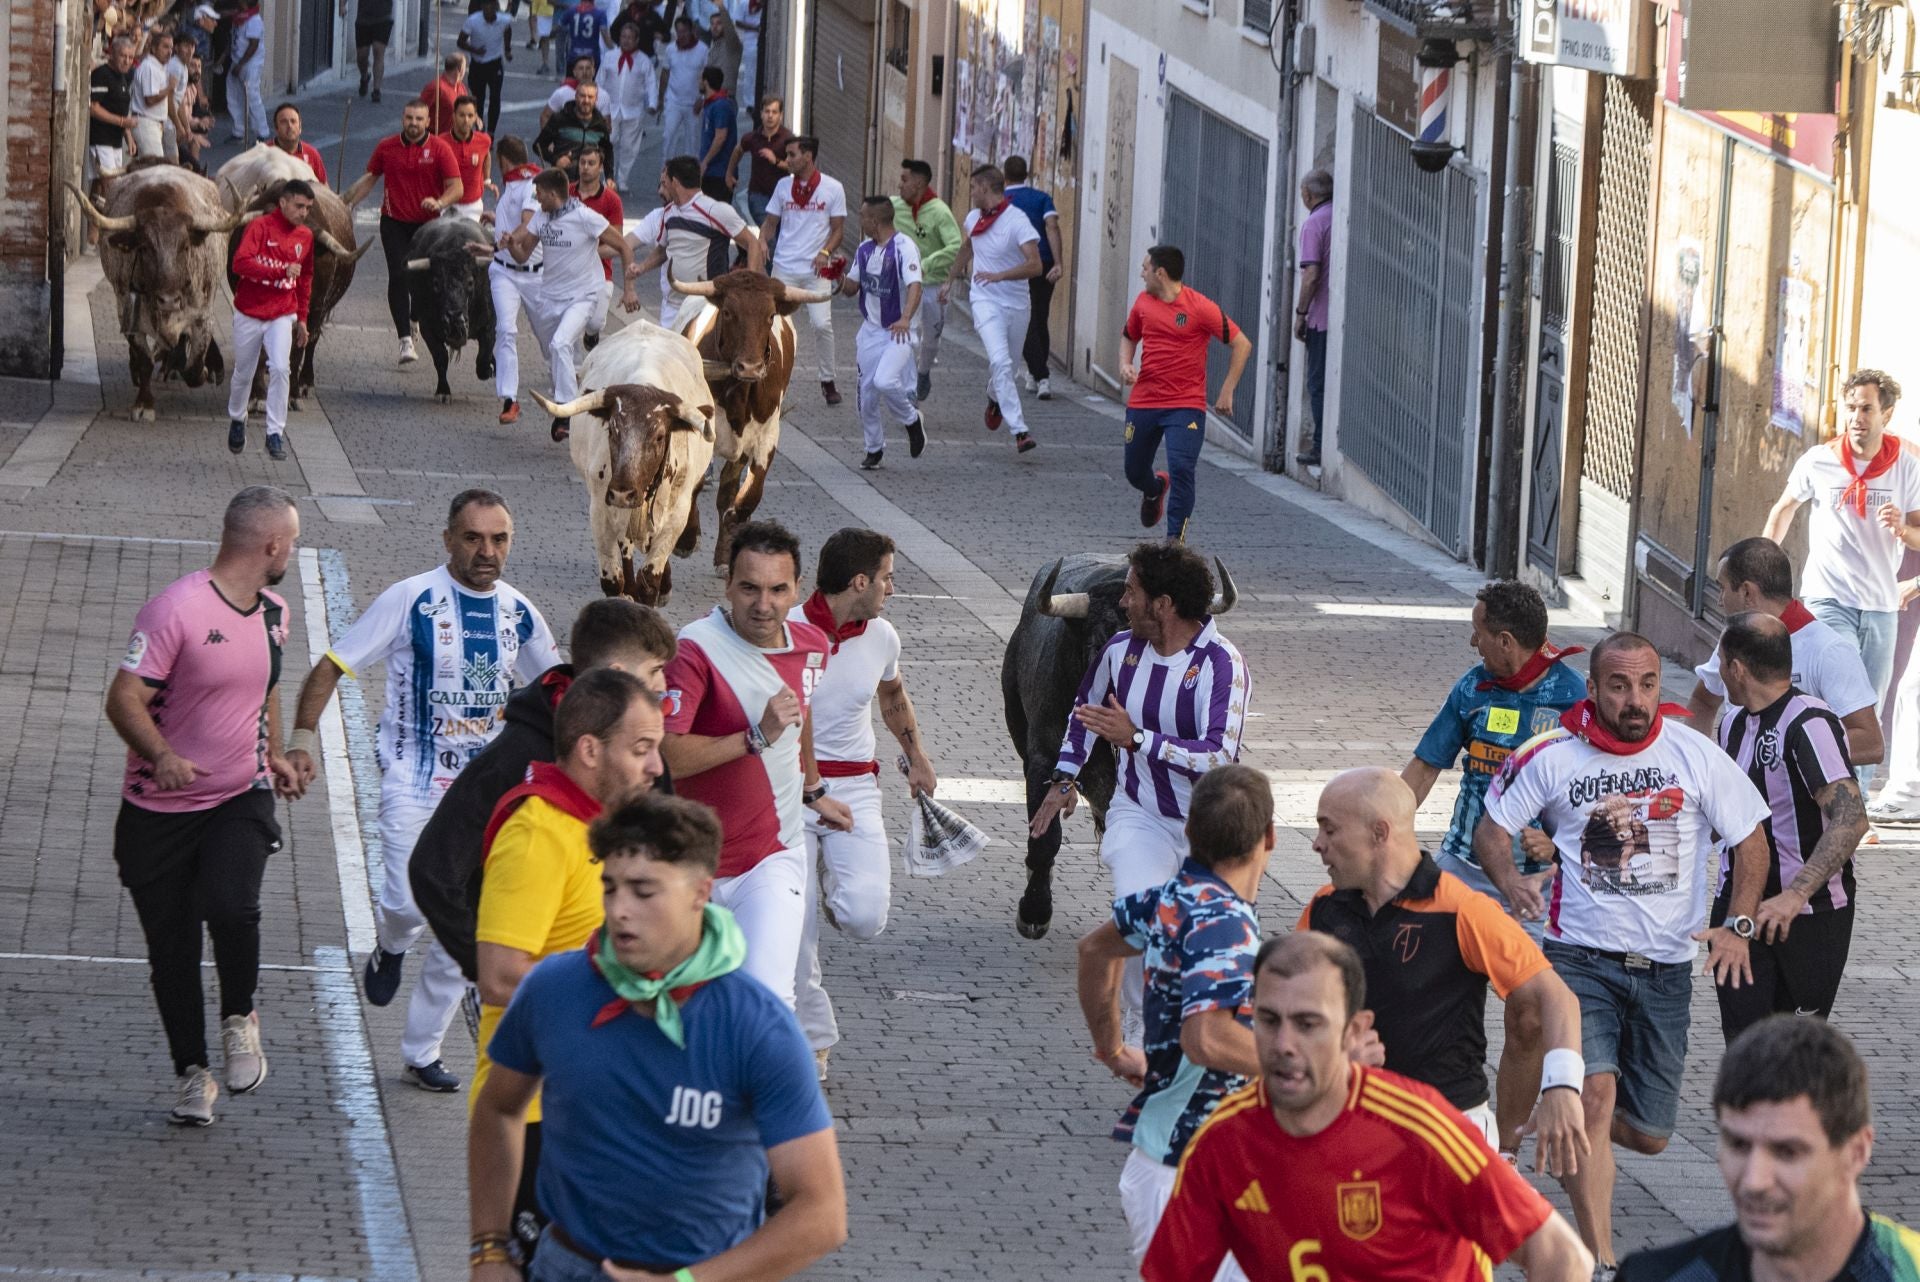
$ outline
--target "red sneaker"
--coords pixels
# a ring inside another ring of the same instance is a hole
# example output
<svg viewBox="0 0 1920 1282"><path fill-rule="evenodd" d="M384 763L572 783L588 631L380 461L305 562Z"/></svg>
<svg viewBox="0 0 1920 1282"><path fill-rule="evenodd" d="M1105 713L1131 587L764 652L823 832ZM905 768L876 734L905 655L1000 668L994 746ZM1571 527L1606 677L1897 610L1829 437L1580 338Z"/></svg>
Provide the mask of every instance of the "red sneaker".
<svg viewBox="0 0 1920 1282"><path fill-rule="evenodd" d="M519 420L521 411L517 400L511 399L505 399L497 421L503 425L509 425L515 423Z"/></svg>
<svg viewBox="0 0 1920 1282"><path fill-rule="evenodd" d="M1143 497L1140 504L1140 520L1143 527L1150 528L1158 524L1164 517L1170 490L1170 475L1166 472L1156 472L1155 476L1160 482L1157 492Z"/></svg>
<svg viewBox="0 0 1920 1282"><path fill-rule="evenodd" d="M989 431L996 431L1002 426L1004 419L998 402L990 400L987 405L984 416L985 425Z"/></svg>
<svg viewBox="0 0 1920 1282"><path fill-rule="evenodd" d="M1025 453L1037 448L1037 442L1030 432L1023 432L1015 436L1016 449L1018 453Z"/></svg>

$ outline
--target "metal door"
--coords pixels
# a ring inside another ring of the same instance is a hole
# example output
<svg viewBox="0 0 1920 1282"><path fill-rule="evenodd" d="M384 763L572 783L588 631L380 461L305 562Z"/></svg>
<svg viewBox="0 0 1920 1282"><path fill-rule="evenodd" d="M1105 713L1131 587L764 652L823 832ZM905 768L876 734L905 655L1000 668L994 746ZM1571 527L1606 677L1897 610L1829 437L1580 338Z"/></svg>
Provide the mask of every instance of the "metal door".
<svg viewBox="0 0 1920 1282"><path fill-rule="evenodd" d="M1579 151L1563 139L1572 131L1556 122L1548 179L1546 253L1541 282L1540 324L1528 506L1527 553L1529 563L1557 580L1558 571L1568 335L1578 222Z"/></svg>
<svg viewBox="0 0 1920 1282"><path fill-rule="evenodd" d="M874 83L873 71L878 9L876 0L823 0L816 6L810 92L807 98L808 130L820 139L819 167L845 184L851 204L868 190L868 152L875 119L872 102Z"/></svg>
<svg viewBox="0 0 1920 1282"><path fill-rule="evenodd" d="M1260 312L1268 192L1266 143L1174 90L1168 94L1168 134L1163 178L1162 241L1182 248L1186 259L1185 283L1214 300L1247 335L1257 352L1261 350L1262 319ZM1257 434L1255 395L1237 395L1233 424L1249 441ZM1224 344L1212 344L1208 356L1209 388L1219 386L1230 356ZM1131 277L1134 263L1107 263L1104 270Z"/></svg>
<svg viewBox="0 0 1920 1282"><path fill-rule="evenodd" d="M334 58L334 0L301 0L297 79L303 85L332 69Z"/></svg>
<svg viewBox="0 0 1920 1282"><path fill-rule="evenodd" d="M1412 162L1407 137L1363 108L1356 111L1350 183L1335 199L1349 201L1349 240L1343 272L1336 266L1331 278L1336 300L1345 298L1341 318L1342 381L1337 426L1339 451L1455 555L1465 554L1471 513L1469 465L1474 441L1480 313L1474 289L1478 202L1475 183L1466 171L1451 167L1437 174L1421 173Z"/></svg>

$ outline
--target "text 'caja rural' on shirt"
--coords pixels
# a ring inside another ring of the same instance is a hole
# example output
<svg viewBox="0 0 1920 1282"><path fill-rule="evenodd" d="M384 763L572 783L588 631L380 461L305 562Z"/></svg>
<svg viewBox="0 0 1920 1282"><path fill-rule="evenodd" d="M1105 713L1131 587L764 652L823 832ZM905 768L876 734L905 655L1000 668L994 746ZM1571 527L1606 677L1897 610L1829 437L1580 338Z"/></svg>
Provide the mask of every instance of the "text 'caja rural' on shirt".
<svg viewBox="0 0 1920 1282"><path fill-rule="evenodd" d="M1741 770L1711 739L1668 719L1635 753L1620 755L1597 748L1562 726L1516 749L1487 791L1486 814L1511 833L1537 819L1556 844L1560 864L1548 897L1547 938L1604 951L1634 953L1662 963L1688 962L1699 952L1691 933L1705 925L1713 834L1736 846L1769 817L1766 803Z"/></svg>
<svg viewBox="0 0 1920 1282"><path fill-rule="evenodd" d="M1771 857L1764 897L1776 896L1799 875L1826 828L1816 796L1828 786L1852 777L1852 765L1847 753L1844 727L1829 707L1791 686L1786 694L1758 713L1739 708L1721 724L1720 744L1766 800L1769 812L1766 827ZM1855 877L1854 862L1851 855L1837 872L1811 894L1802 914L1839 909L1854 903ZM1724 884L1731 876L1731 853L1723 854L1720 873Z"/></svg>
<svg viewBox="0 0 1920 1282"><path fill-rule="evenodd" d="M1151 644L1125 629L1116 634L1082 680L1074 705L1104 706L1111 692L1127 711L1135 726L1148 732L1141 751L1116 747L1119 783L1126 797L1147 812L1171 819L1184 819L1194 782L1208 770L1238 760L1251 678L1240 652L1221 635L1210 616L1188 646L1170 656L1161 656ZM1070 719L1056 769L1077 777L1097 738L1076 720Z"/></svg>
<svg viewBox="0 0 1920 1282"><path fill-rule="evenodd" d="M377 738L377 753L386 786L414 799L436 798L500 728L507 700L516 682L529 683L561 659L545 619L521 593L502 581L485 593L458 584L444 565L397 582L384 590L327 653L346 675L357 678L375 661L386 664L385 695Z"/></svg>

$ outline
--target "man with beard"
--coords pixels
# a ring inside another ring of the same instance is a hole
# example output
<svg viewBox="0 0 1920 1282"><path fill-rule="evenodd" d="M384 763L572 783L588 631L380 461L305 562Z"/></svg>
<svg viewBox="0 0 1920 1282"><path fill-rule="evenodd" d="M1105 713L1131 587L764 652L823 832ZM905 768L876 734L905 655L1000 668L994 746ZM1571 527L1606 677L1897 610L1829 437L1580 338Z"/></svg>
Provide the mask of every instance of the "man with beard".
<svg viewBox="0 0 1920 1282"><path fill-rule="evenodd" d="M1657 1154L1665 1149L1676 1120L1689 1024L1693 961L1704 939L1716 984L1752 983L1749 939L1771 942L1786 930L1753 927L1768 872L1767 804L1741 769L1710 740L1670 716L1687 710L1660 701L1661 660L1649 641L1633 633L1614 633L1593 648L1586 698L1562 715L1559 726L1515 751L1490 786L1474 842L1479 863L1523 920L1539 917L1551 881L1544 952L1581 1003L1581 1092L1592 1153L1565 1182L1582 1235L1607 1277L1614 1265L1611 1201L1616 1169L1607 1137L1636 1153ZM1523 877L1512 859L1514 837L1537 819L1554 838L1560 858L1555 870ZM1703 931L1716 832L1732 846L1729 925Z"/></svg>
<svg viewBox="0 0 1920 1282"><path fill-rule="evenodd" d="M403 108L401 133L380 140L369 159L367 170L341 197L350 210L366 197L376 180L385 180L380 223L381 245L388 269L387 302L399 339L399 364L410 363L418 359L412 334L410 252L412 240L420 227L438 218L442 210L459 202L464 185L456 154L445 138L429 131L429 106L416 99Z"/></svg>
<svg viewBox="0 0 1920 1282"><path fill-rule="evenodd" d="M379 759L383 767L379 819L385 877L378 895L378 946L365 962L363 984L368 1003L385 1007L399 990L405 956L427 926L412 894L407 868L418 834L462 768L500 731L500 713L514 685L534 680L561 660L546 622L529 600L501 578L512 546L513 520L504 498L489 490L467 490L453 498L444 535L447 563L389 586L313 666L302 687L288 756L303 790L320 765L317 725L343 674L357 679L375 662L385 666L386 682L379 734ZM461 1083L441 1062L441 1046L467 982L439 942L431 941L410 1003L401 1046L405 1080L427 1092L456 1092Z"/></svg>

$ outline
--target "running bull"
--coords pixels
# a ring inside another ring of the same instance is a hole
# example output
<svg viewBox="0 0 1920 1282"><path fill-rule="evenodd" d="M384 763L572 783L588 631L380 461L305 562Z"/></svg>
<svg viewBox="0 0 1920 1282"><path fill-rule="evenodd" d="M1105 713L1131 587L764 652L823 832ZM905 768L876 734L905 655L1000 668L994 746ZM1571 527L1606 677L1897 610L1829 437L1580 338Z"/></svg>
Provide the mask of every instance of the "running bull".
<svg viewBox="0 0 1920 1282"><path fill-rule="evenodd" d="M330 314L344 296L352 280L357 262L374 242L372 236L355 248L352 214L337 195L318 181L309 183L315 197L307 226L313 231L315 245L312 291L307 324L308 341L295 355L288 409L299 411L302 397L312 393L315 380L315 351ZM258 189L244 211L248 220L274 208L286 182L283 178ZM264 356L255 371L250 398L256 409L264 404L266 371ZM235 281L229 257L229 286Z"/></svg>
<svg viewBox="0 0 1920 1282"><path fill-rule="evenodd" d="M82 209L101 231L100 251L103 271L114 290L121 333L128 339L131 378L136 390L130 417L151 422L156 416L152 384L155 369L179 374L190 388L224 380L226 365L214 336L212 310L227 257L227 239L243 218L224 209L212 182L181 167L158 163L134 165L108 187L104 210L69 183Z"/></svg>
<svg viewBox="0 0 1920 1282"><path fill-rule="evenodd" d="M1028 819L1035 817L1050 787L1076 697L1085 675L1126 621L1120 602L1130 568L1126 557L1077 554L1060 559L1035 576L1004 654L1001 680L1007 729L1023 764ZM1039 838L1028 837L1027 884L1017 907L1016 928L1023 937L1037 940L1048 932L1052 914L1052 873L1063 835L1057 818ZM1112 746L1098 737L1078 775L1078 792L1087 801L1097 838L1104 835L1106 813L1116 785L1116 759ZM1215 617L1232 609L1238 590L1224 565L1216 560L1220 588L1210 610Z"/></svg>
<svg viewBox="0 0 1920 1282"><path fill-rule="evenodd" d="M438 374L435 396L441 403L450 403L453 395L447 377L450 355L456 355L470 340L477 345L475 372L480 381L493 378L495 319L486 262L493 249L490 233L478 223L464 218L440 219L423 225L412 238L408 265L411 308ZM471 247L480 246L485 253L477 255Z"/></svg>

